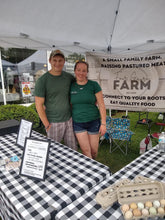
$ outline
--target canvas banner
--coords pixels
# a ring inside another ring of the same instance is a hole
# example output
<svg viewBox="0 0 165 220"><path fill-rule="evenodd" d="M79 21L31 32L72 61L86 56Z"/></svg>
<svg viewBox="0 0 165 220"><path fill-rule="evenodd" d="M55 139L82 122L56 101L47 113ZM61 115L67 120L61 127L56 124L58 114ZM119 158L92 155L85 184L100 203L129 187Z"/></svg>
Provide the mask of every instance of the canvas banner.
<svg viewBox="0 0 165 220"><path fill-rule="evenodd" d="M165 112L165 54L145 54L133 56L114 56L106 54L92 53L87 53L86 56L87 61L89 64L89 78L98 82L102 88L103 92L104 100L106 108L120 110L137 111L160 112Z"/></svg>

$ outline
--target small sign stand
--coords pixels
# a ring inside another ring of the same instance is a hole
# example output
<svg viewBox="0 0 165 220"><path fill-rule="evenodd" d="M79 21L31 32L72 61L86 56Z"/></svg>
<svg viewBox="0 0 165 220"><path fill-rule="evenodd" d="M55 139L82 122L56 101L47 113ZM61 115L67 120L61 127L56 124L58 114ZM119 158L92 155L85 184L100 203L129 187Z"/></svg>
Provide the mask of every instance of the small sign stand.
<svg viewBox="0 0 165 220"><path fill-rule="evenodd" d="M26 138L23 155L20 170L20 175L29 177L33 179L44 180L45 180L45 177L48 160L49 151L50 143L51 142L43 140L28 138Z"/></svg>
<svg viewBox="0 0 165 220"><path fill-rule="evenodd" d="M24 119L21 119L21 120L18 133L17 137L16 144L22 147L24 147L26 137L30 137L31 136L32 128L33 123Z"/></svg>

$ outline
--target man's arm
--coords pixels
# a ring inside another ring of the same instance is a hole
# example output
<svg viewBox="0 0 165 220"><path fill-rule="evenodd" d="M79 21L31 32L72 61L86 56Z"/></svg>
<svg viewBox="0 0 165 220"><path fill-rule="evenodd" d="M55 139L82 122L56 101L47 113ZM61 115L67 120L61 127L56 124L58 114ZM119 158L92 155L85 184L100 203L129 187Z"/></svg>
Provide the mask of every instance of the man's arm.
<svg viewBox="0 0 165 220"><path fill-rule="evenodd" d="M48 120L46 115L44 103L45 99L46 98L40 97L35 96L35 103L38 114L41 120L45 127L46 131L48 131L50 127L50 124Z"/></svg>

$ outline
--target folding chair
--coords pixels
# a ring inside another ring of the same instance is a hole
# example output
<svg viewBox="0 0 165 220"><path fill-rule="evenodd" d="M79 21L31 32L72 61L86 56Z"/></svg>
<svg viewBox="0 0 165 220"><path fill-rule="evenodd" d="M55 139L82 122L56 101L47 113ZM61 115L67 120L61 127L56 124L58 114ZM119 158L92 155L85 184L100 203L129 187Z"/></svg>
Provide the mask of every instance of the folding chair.
<svg viewBox="0 0 165 220"><path fill-rule="evenodd" d="M111 121L111 128L108 132L110 141L110 153L111 153L116 150L119 149L123 152L123 154L127 155L128 147L128 146L131 142L131 138L133 134L133 132L129 130L130 126L130 120L126 118L112 118Z"/></svg>
<svg viewBox="0 0 165 220"><path fill-rule="evenodd" d="M150 126L150 125L152 122L152 120L148 118L149 112L139 112L139 118L135 126L135 128L136 128L138 124L144 125L148 125L149 128ZM141 118L142 114L143 115L146 114L146 117L145 118Z"/></svg>
<svg viewBox="0 0 165 220"><path fill-rule="evenodd" d="M106 127L107 133L106 131L105 135L100 137L100 143L98 144L102 145L100 144L105 140L109 141L109 134L112 127L111 126L111 118L112 117L108 116L106 118Z"/></svg>

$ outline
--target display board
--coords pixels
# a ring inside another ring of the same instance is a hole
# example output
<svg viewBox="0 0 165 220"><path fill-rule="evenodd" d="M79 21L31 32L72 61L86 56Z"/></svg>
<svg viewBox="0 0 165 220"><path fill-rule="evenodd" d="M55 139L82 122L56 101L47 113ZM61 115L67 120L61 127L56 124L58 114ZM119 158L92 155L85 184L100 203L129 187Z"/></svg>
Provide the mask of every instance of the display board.
<svg viewBox="0 0 165 220"><path fill-rule="evenodd" d="M144 54L133 56L119 56L97 53L87 53L86 56L87 61L89 64L89 79L95 80L101 85L103 92L106 108L133 111L163 112L165 112L165 54Z"/></svg>
<svg viewBox="0 0 165 220"><path fill-rule="evenodd" d="M22 147L24 147L25 142L26 138L31 136L32 129L33 123L24 119L21 119L18 133L16 141L16 144Z"/></svg>
<svg viewBox="0 0 165 220"><path fill-rule="evenodd" d="M20 175L27 176L27 177L41 180L45 180L46 171L47 167L49 151L50 142L48 141L30 138L26 138L23 154L20 171Z"/></svg>

